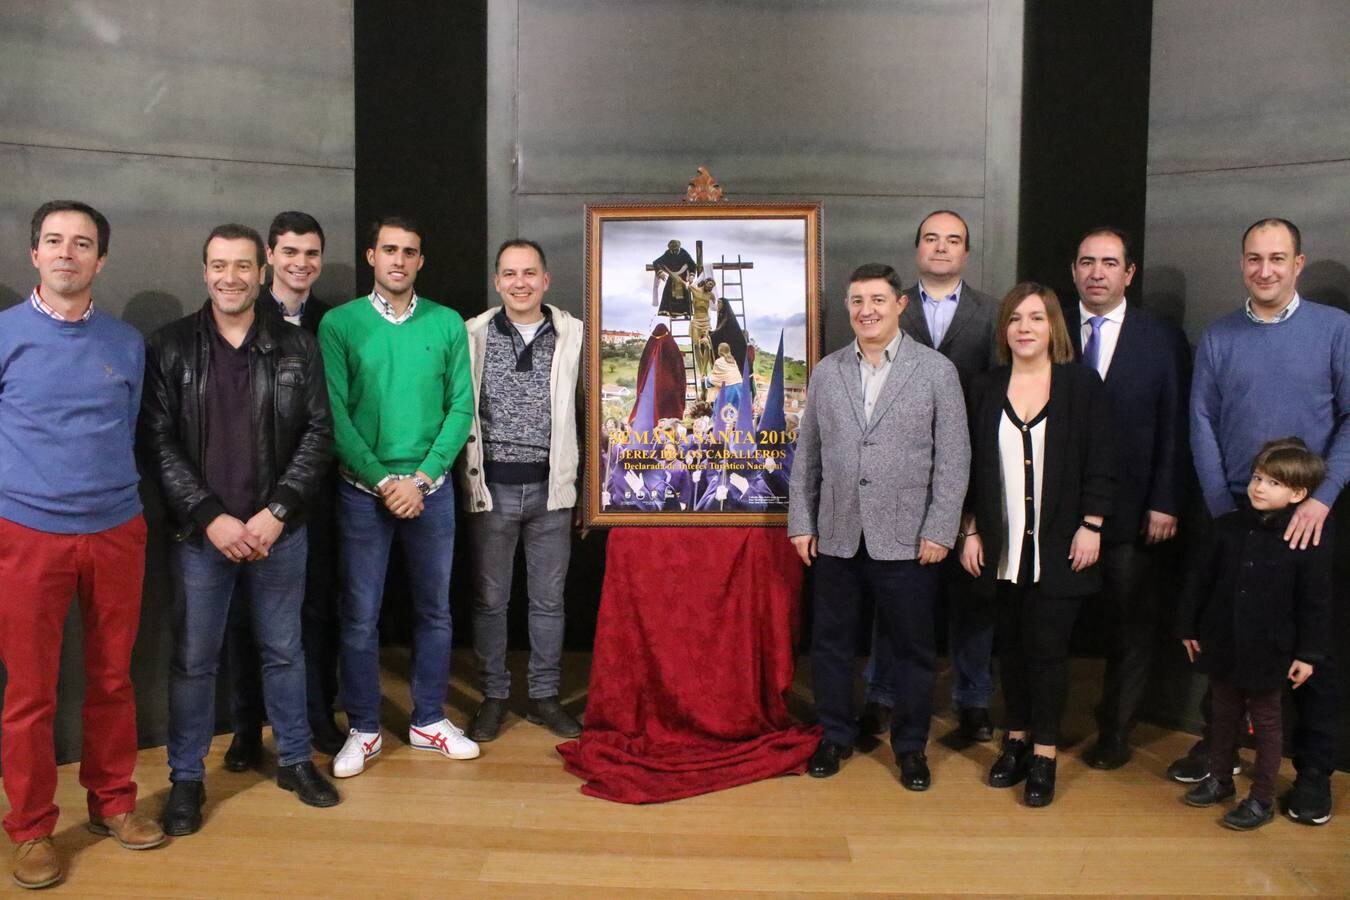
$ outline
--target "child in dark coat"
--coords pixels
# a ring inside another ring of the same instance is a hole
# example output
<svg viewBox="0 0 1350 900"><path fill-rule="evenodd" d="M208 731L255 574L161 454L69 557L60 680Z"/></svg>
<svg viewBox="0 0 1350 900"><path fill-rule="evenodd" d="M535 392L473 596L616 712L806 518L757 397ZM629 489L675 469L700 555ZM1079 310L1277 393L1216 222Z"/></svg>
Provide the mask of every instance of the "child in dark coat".
<svg viewBox="0 0 1350 900"><path fill-rule="evenodd" d="M1293 550L1282 537L1296 506L1318 487L1325 474L1325 464L1296 437L1266 443L1255 459L1247 493L1252 507L1227 513L1215 521L1212 545L1191 574L1180 621L1184 645L1191 660L1209 675L1213 706L1209 750L1211 774L1184 795L1191 806L1209 806L1236 795L1229 771L1244 713L1251 717L1256 747L1256 763L1251 795L1223 817L1223 825L1239 830L1255 829L1272 819L1275 781L1282 755L1281 698L1286 679L1296 689L1306 681L1323 658L1330 622L1332 583L1332 540L1324 531L1320 545Z"/></svg>

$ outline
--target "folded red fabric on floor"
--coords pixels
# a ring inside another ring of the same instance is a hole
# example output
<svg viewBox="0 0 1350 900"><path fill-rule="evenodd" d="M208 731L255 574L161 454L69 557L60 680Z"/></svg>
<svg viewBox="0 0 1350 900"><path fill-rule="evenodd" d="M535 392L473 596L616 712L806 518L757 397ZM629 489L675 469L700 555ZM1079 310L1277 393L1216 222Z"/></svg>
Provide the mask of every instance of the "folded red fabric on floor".
<svg viewBox="0 0 1350 900"><path fill-rule="evenodd" d="M584 731L580 739L558 745L567 770L585 781L582 792L621 803L662 802L719 790L778 775L802 773L819 739L819 728L794 724L787 712L786 693L791 688L803 566L781 528L616 528L609 533L605 576L595 638Z"/></svg>

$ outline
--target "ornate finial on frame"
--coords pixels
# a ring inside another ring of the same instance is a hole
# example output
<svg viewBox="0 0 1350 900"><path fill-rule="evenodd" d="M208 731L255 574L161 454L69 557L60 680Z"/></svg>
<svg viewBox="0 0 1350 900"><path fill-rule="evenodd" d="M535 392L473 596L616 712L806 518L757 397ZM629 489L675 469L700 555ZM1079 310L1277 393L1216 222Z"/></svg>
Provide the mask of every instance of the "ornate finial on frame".
<svg viewBox="0 0 1350 900"><path fill-rule="evenodd" d="M689 201L718 201L724 198L723 188L713 179L705 166L698 166L696 176L689 181L685 199Z"/></svg>

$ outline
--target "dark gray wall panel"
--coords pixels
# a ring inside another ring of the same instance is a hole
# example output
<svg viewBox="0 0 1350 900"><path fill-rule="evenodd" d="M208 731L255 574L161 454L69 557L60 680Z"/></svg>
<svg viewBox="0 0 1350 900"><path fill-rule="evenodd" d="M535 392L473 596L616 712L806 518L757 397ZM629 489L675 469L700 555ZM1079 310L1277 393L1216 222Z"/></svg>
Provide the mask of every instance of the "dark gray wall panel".
<svg viewBox="0 0 1350 900"><path fill-rule="evenodd" d="M282 4L266 0L108 0L45 0L7 3L0 22L0 140L13 143L352 168L354 164L351 3L326 0L295 0Z"/></svg>
<svg viewBox="0 0 1350 900"><path fill-rule="evenodd" d="M908 2L900 12L891 2L735 2L696 0L673 6L663 0L618 3L523 0L519 17L519 190L532 193L606 191L617 183L636 193L664 192L684 178L694 160L741 193L801 193L982 195L984 189L986 4L983 0Z"/></svg>
<svg viewBox="0 0 1350 900"><path fill-rule="evenodd" d="M1350 30L1350 3L1340 0L1159 0L1154 3L1150 111L1150 174L1350 158L1350 118L1345 111L1350 92L1350 55L1346 51Z"/></svg>
<svg viewBox="0 0 1350 900"><path fill-rule="evenodd" d="M705 163L734 199L825 199L826 280L837 276L835 251L856 248L908 268L911 254L885 235L912 230L922 212L947 205L968 213L977 234L969 275L978 284L988 272L1010 282L1016 265L1023 6L1020 0L939 2L699 0L674 7L656 0L500 0L488 6L488 164L489 247L516 233L557 239L561 247L549 246L555 291L580 289L581 207L602 199L676 201L697 165Z"/></svg>
<svg viewBox="0 0 1350 900"><path fill-rule="evenodd" d="M57 196L85 199L110 217L112 232L108 262L95 284L96 303L147 331L199 306L206 298L202 280L201 245L212 226L233 220L255 227L264 235L274 213L294 207L310 211L325 225L328 259L317 291L325 296L346 299L354 294L352 216L354 184L352 170L266 165L0 145L0 171L7 172L6 188L0 190L0 305L7 305L33 288L35 274L27 252L29 219L36 205Z"/></svg>
<svg viewBox="0 0 1350 900"><path fill-rule="evenodd" d="M1346 308L1350 285L1350 233L1346 226L1346 198L1350 196L1350 162L1332 163L1150 177L1146 230L1149 249L1148 267L1143 274L1144 303L1172 316L1180 316L1193 343L1208 323L1240 306L1247 296L1240 270L1240 240L1243 232L1255 219L1273 215L1291 219L1301 228L1307 264L1298 286L1304 295Z"/></svg>

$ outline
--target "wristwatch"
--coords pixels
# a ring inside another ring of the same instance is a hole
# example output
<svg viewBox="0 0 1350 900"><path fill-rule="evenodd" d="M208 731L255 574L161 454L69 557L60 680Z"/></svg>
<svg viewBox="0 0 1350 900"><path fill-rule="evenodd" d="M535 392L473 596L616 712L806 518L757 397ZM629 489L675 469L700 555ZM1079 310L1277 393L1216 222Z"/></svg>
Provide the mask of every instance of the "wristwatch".
<svg viewBox="0 0 1350 900"><path fill-rule="evenodd" d="M1095 533L1101 533L1103 527L1099 524L1095 524L1084 519L1080 523L1081 527Z"/></svg>
<svg viewBox="0 0 1350 900"><path fill-rule="evenodd" d="M419 493L424 497L428 496L432 489L432 483L423 478L415 475L413 479L414 486L418 489Z"/></svg>
<svg viewBox="0 0 1350 900"><path fill-rule="evenodd" d="M272 502L268 504L267 509L275 518L284 523L286 522L291 512L289 508L280 502Z"/></svg>

